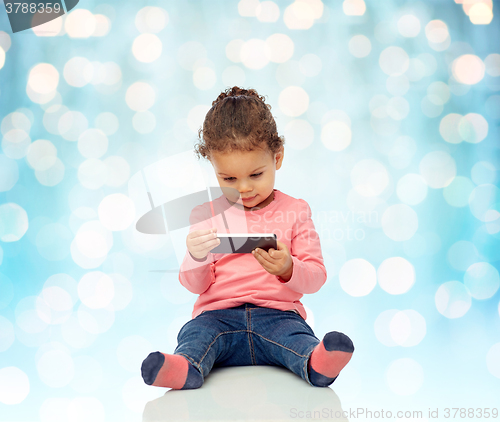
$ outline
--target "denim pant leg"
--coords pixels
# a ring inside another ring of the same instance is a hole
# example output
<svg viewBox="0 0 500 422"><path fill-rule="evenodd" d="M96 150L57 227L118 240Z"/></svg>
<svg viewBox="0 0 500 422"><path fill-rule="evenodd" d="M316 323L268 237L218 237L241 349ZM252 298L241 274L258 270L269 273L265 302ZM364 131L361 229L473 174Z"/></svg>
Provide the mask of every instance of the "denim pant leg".
<svg viewBox="0 0 500 422"><path fill-rule="evenodd" d="M178 344L174 352L187 358L189 362L199 370L205 378L214 366L227 366L252 365L252 359L249 344L249 334L246 327L245 307L241 306L235 308L206 311L186 323L181 329L177 338Z"/></svg>
<svg viewBox="0 0 500 422"><path fill-rule="evenodd" d="M309 379L308 369L307 365L311 354L314 349L320 342L311 328L301 316L293 312L260 307L248 309L251 313L251 328L253 335L253 342L256 358L256 364L263 365L274 365L286 367L312 385Z"/></svg>

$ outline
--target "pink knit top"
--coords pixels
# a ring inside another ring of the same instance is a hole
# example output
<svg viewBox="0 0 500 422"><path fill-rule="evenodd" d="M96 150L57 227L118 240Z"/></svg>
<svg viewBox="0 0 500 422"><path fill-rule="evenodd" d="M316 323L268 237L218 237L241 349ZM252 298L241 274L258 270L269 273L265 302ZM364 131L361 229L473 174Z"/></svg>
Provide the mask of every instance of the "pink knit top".
<svg viewBox="0 0 500 422"><path fill-rule="evenodd" d="M191 292L199 295L194 305L192 319L206 310L225 309L247 303L252 303L259 306L283 310L295 310L305 319L307 314L300 300L304 294L316 293L326 281L327 276L321 251L320 241L312 220L310 207L306 201L291 197L274 188L274 200L263 208L255 211L245 211L238 205L231 207L229 201L223 196L199 206L192 211L190 231L217 227L217 233L276 233L278 241L283 242L289 249L293 262L293 271L291 279L287 282L265 270L252 254L223 254L210 252L204 261L196 261L187 250L179 274L180 283ZM224 214L213 211L225 209Z"/></svg>

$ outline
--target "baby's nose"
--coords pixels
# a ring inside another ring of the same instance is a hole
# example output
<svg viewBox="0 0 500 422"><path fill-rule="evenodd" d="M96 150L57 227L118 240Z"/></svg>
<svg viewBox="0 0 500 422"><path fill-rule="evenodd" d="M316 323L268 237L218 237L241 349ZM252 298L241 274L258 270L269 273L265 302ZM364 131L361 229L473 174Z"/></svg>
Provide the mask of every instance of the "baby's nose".
<svg viewBox="0 0 500 422"><path fill-rule="evenodd" d="M252 191L253 188L252 187L250 184L243 182L239 185L239 190L240 194L246 193L247 192Z"/></svg>

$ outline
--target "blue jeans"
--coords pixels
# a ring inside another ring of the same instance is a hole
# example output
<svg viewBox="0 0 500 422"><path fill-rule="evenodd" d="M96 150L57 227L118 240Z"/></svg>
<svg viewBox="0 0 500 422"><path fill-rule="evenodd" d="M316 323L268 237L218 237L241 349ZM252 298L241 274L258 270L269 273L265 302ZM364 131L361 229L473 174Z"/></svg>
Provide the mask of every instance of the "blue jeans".
<svg viewBox="0 0 500 422"><path fill-rule="evenodd" d="M309 358L314 349L320 342L304 319L293 311L285 311L257 306L253 304L246 303L237 307L226 309L206 311L186 323L181 329L177 337L178 343L174 353L185 357L205 378L213 367L257 365L268 365L283 366L299 376L312 385L309 379L308 370L308 364Z"/></svg>

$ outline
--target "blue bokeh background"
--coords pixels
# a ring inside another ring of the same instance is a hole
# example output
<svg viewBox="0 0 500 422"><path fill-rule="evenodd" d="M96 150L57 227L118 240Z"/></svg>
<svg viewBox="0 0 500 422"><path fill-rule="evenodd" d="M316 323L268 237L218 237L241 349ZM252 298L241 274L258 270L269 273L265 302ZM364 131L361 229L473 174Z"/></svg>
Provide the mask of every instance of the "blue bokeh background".
<svg viewBox="0 0 500 422"><path fill-rule="evenodd" d="M190 318L195 297L180 286L175 269L179 267L169 237L141 235L134 229L137 218L128 188L129 179L155 161L192 149L206 112L221 91L234 85L256 89L271 104L279 132L286 140L283 167L277 172L276 189L309 202L322 247L329 280L317 294L304 296L309 322L319 337L332 330L343 331L353 339L357 352L333 387L344 406L401 406L409 410L433 407L495 407L500 393L500 201L498 188L500 164L500 26L498 1L361 1L193 1L101 2L86 0L68 14L39 27L13 34L4 7L0 10L0 420L24 421L89 420L139 420L145 404L164 393L143 384L139 364L150 351L173 352L178 330ZM209 184L214 182L210 165L201 161Z"/></svg>

